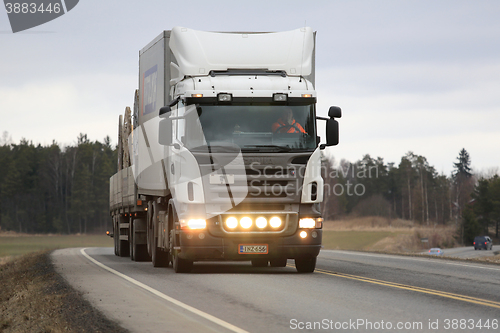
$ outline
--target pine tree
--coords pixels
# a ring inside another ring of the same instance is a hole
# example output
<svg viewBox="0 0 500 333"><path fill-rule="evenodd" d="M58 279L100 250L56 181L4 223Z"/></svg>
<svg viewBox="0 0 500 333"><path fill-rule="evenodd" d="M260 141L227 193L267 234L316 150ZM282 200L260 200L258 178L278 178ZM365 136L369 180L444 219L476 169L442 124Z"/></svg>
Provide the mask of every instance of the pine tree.
<svg viewBox="0 0 500 333"><path fill-rule="evenodd" d="M471 160L470 162L470 157L467 151L463 148L459 153L458 160L458 162L454 163L455 173L454 171L453 176L456 180L456 178L461 176L465 178L470 178L472 175L472 170L470 166Z"/></svg>
<svg viewBox="0 0 500 333"><path fill-rule="evenodd" d="M463 216L463 240L466 245L472 245L475 236L479 235L481 231L481 228L471 208L468 206L464 209Z"/></svg>

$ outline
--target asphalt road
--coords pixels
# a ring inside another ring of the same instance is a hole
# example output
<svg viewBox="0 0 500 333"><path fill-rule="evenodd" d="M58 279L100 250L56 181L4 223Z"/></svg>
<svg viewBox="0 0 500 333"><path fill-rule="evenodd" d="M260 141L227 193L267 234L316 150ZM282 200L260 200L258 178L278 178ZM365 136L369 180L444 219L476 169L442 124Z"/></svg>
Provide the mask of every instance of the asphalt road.
<svg viewBox="0 0 500 333"><path fill-rule="evenodd" d="M175 274L171 268L155 268L148 262L140 263L114 256L112 248L90 248L85 250L69 249L57 250L52 254L57 270L89 300L109 317L133 332L292 332L296 331L411 332L500 332L500 266L453 261L342 251L322 250L318 259L317 270L312 274L297 274L291 259L285 268L254 268L248 263L196 263L191 274Z"/></svg>

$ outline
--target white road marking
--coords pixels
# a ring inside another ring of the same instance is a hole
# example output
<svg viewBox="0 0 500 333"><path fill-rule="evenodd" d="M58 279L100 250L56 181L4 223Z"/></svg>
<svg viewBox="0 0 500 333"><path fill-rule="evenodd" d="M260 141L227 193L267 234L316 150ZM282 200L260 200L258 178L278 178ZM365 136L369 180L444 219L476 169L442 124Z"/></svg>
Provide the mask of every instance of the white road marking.
<svg viewBox="0 0 500 333"><path fill-rule="evenodd" d="M86 248L84 248L79 251L83 254L82 255L95 264L104 269L134 284L169 302L170 302L203 318L210 321L231 331L241 333L248 333L248 332L222 320L202 311L188 305L164 294L138 281L115 270L99 262L90 256L85 252Z"/></svg>
<svg viewBox="0 0 500 333"><path fill-rule="evenodd" d="M397 259L418 261L427 262L431 259L431 260L434 258L425 259L411 258L404 256L388 255L390 254L384 255L380 255L364 253L352 252L343 251L339 250L323 250L322 248L321 252L340 253L351 255L374 257L385 258L389 257ZM443 260L439 260L439 263L442 264L452 265L473 268L477 268L493 270L500 271L500 268L488 267L476 265L467 264L463 264L448 262ZM437 262L437 259L432 261Z"/></svg>

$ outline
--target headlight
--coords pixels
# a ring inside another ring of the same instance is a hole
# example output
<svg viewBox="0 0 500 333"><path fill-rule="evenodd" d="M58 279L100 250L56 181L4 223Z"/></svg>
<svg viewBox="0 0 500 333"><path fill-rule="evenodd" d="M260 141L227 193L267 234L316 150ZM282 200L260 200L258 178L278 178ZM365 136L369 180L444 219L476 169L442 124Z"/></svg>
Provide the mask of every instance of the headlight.
<svg viewBox="0 0 500 333"><path fill-rule="evenodd" d="M244 217L240 219L240 224L242 228L247 229L251 227L252 225L252 219L249 217Z"/></svg>
<svg viewBox="0 0 500 333"><path fill-rule="evenodd" d="M280 227L282 222L280 218L276 216L271 218L270 223L271 227L275 228L279 228Z"/></svg>
<svg viewBox="0 0 500 333"><path fill-rule="evenodd" d="M206 227L206 220L202 219L189 219L187 223L187 227L190 229L205 229Z"/></svg>
<svg viewBox="0 0 500 333"><path fill-rule="evenodd" d="M299 220L299 228L314 228L316 227L316 223L315 219L311 218L304 218Z"/></svg>
<svg viewBox="0 0 500 333"><path fill-rule="evenodd" d="M299 234L301 238L306 238L307 236L307 232L305 231L301 231Z"/></svg>
<svg viewBox="0 0 500 333"><path fill-rule="evenodd" d="M299 228L305 228L309 229L314 228L320 229L322 228L323 218L303 218L299 220Z"/></svg>

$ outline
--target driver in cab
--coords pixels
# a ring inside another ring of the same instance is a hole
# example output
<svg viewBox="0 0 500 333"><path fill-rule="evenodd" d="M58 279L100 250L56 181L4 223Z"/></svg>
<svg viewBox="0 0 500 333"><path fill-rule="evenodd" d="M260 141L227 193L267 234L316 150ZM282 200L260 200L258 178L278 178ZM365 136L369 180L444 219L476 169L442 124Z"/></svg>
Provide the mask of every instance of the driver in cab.
<svg viewBox="0 0 500 333"><path fill-rule="evenodd" d="M281 117L272 125L272 133L306 133L303 127L299 123L294 120L293 111L289 108L285 108L282 113Z"/></svg>

